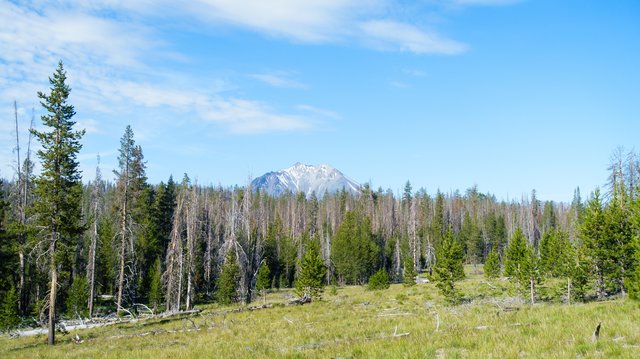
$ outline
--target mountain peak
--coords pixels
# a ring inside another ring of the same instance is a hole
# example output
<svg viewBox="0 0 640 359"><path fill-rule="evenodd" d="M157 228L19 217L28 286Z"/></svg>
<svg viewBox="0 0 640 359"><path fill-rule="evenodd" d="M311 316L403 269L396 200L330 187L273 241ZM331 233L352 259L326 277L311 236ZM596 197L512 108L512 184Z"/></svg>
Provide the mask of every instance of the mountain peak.
<svg viewBox="0 0 640 359"><path fill-rule="evenodd" d="M251 185L254 190L261 190L275 196L283 194L287 192L297 193L302 192L309 197L314 191L319 198L326 192L333 193L344 189L349 192L356 194L360 192L360 185L347 177L341 172L326 163L318 166L304 164L299 161L292 166L283 170L267 173L253 180Z"/></svg>

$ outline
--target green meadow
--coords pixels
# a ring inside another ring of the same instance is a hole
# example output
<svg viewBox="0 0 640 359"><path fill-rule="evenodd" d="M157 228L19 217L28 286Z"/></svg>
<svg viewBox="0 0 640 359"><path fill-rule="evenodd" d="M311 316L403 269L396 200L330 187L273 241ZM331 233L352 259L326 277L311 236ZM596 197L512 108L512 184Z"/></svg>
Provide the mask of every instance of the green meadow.
<svg viewBox="0 0 640 359"><path fill-rule="evenodd" d="M487 281L478 270L467 268L467 278L457 284L463 296L463 304L449 307L431 282L408 287L398 284L381 291L371 291L359 286L326 288L322 300L303 305L285 306L292 296L290 291L273 291L266 296L267 308L253 310L240 306L207 305L196 307L202 311L194 315L160 319L142 319L132 322L74 331L58 335L58 343L52 347L46 345L46 335L14 338L5 335L0 338L0 356L14 358L261 358L269 357L302 358L546 358L636 358L640 357L640 308L638 302L622 299L566 305L560 300L561 283L549 283L539 289L547 301L532 305L519 296L512 284L505 280ZM593 334L598 322L602 322L599 338L595 341ZM250 305L263 306L263 297ZM76 344L76 333L82 342Z"/></svg>

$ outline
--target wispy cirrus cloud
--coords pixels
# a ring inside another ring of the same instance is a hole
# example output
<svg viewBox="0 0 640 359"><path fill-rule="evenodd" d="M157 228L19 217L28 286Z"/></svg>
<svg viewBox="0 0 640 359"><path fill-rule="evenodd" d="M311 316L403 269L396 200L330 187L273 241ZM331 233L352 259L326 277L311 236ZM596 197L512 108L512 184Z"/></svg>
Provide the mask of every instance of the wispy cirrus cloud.
<svg viewBox="0 0 640 359"><path fill-rule="evenodd" d="M283 71L275 71L271 72L259 73L249 75L250 77L260 81L274 87L285 88L295 88L299 89L306 88L306 86L297 80L293 79L293 74L289 72Z"/></svg>
<svg viewBox="0 0 640 359"><path fill-rule="evenodd" d="M445 54L452 55L461 53L468 49L466 45L453 40L446 39L435 33L428 33L412 25L394 21L386 20L372 20L361 23L360 26L366 36L366 40L373 46L382 50L388 50L412 52L419 54Z"/></svg>
<svg viewBox="0 0 640 359"><path fill-rule="evenodd" d="M195 91L188 78L184 80L186 85L180 88L168 82L158 69L149 63L150 58L158 57L171 58L181 55L172 53L157 38L156 30L142 21L135 21L145 12L154 12L152 8L114 1L80 2L76 3L61 1L54 6L46 2L0 3L0 18L13 20L1 22L0 30L0 94L2 98L15 99L22 104L37 103L36 92L47 90L46 78L50 76L58 61L63 59L72 89L73 104L79 109L84 108L109 113L125 112L132 107L163 108L182 113L191 112L203 120L219 119L218 124L233 133L283 131L312 127L304 117L275 113L268 105L256 100L220 96L215 85ZM287 72L258 74L254 77L275 86L302 87ZM100 124L92 119L79 119L79 125L85 126L91 134L100 132ZM115 10L119 11L116 16L103 15ZM0 111L8 117L8 105ZM222 111L216 116L215 110Z"/></svg>
<svg viewBox="0 0 640 359"><path fill-rule="evenodd" d="M208 105L208 110L204 112L204 117L211 121L224 124L234 133L251 134L259 133L276 130L284 131L303 130L311 129L312 125L308 119L301 116L287 115L279 114L273 111L266 103L232 98L230 99L211 101Z"/></svg>
<svg viewBox="0 0 640 359"><path fill-rule="evenodd" d="M212 122L233 133L252 133L306 130L314 127L313 112L292 108L283 110L263 101L242 96L223 94L214 87L199 87L200 80L181 73L183 86L175 86L169 79L172 71L153 59L186 62L190 60L185 54L172 50L175 46L161 35L165 23L206 34L215 33L219 27L248 30L271 38L316 45L327 43L370 48L377 50L429 54L457 55L467 50L468 45L439 33L423 16L450 4L460 7L477 6L510 5L519 0L460 0L428 1L417 4L418 12L414 15L405 15L412 12L394 11L406 4L393 0L276 0L265 2L249 0L160 0L156 1L84 0L30 1L0 1L0 37L0 98L18 101L22 107L37 106L36 92L47 90L46 80L60 58L65 62L72 88L73 103L82 114L82 109L114 114L126 112L132 107L163 108L175 114L192 113L196 120ZM253 78L274 87L303 88L307 86L296 79L294 73L277 71L251 74ZM91 133L100 133L103 124L80 114L79 119ZM10 151L10 135L4 130L0 137L6 151ZM0 108L2 118L11 118L10 104L6 103Z"/></svg>
<svg viewBox="0 0 640 359"><path fill-rule="evenodd" d="M325 118L339 118L340 116L339 114L333 111L306 104L302 104L297 106L297 109L318 116Z"/></svg>
<svg viewBox="0 0 640 359"><path fill-rule="evenodd" d="M309 0L305 1L293 0L279 0L264 2L258 2L250 0L197 0L184 8L206 23L216 23L245 28L270 36L287 38L297 42L308 43L351 43L386 51L411 52L421 54L440 54L451 55L463 52L466 47L460 43L446 38L434 31L406 22L402 19L393 18L388 15L394 7L402 7L401 3L389 0Z"/></svg>
<svg viewBox="0 0 640 359"><path fill-rule="evenodd" d="M241 0L197 0L190 2L185 2L185 9L206 22L222 23L247 28L271 36L288 38L298 42L313 43L329 42L345 35L350 30L344 26L350 23L354 18L378 9L383 5L383 1L367 0L281 0L263 1Z"/></svg>

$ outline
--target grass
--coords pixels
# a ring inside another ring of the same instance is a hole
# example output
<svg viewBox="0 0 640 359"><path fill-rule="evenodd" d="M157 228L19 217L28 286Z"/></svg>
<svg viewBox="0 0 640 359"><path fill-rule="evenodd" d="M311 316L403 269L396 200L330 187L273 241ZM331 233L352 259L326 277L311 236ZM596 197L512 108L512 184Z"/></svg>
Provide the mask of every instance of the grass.
<svg viewBox="0 0 640 359"><path fill-rule="evenodd" d="M449 308L433 284L420 284L409 288L396 284L384 291L368 291L362 287L347 287L325 292L323 300L302 306L288 307L276 305L285 301L286 291L270 293L266 299L275 306L264 310L227 313L234 307L203 306L201 315L188 319L142 321L120 325L76 331L70 334L58 335L58 345L47 347L45 336L18 338L0 337L0 356L15 358L213 358L262 358L266 357L309 358L434 358L457 358L574 357L640 358L640 309L637 302L622 299L584 304L564 305L559 303L530 305L517 298L507 282L499 280L490 283L472 269L467 267L468 277L458 285L464 296L464 304ZM591 337L598 321L602 321L601 337L594 343ZM84 341L80 345L71 341L76 332Z"/></svg>

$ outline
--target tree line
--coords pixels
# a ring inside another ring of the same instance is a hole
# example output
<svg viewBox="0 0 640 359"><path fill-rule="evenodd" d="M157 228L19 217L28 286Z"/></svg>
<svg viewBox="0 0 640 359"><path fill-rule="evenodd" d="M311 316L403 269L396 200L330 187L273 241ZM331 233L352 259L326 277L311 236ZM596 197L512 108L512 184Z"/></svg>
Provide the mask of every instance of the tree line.
<svg viewBox="0 0 640 359"><path fill-rule="evenodd" d="M61 315L80 317L132 312L148 308L167 311L189 310L196 304L214 301L223 303L250 302L269 289L295 287L298 295L317 296L324 285L363 285L373 278L411 284L419 272L435 280L442 293L454 303L460 299L454 282L464 277L463 264L484 264L488 277L508 276L534 300L536 286L547 276L567 278L568 299L583 300L621 293L637 298L640 275L638 233L640 226L639 169L637 156L619 151L612 162L610 183L606 195L597 190L584 203L577 188L571 204L538 200L535 191L517 201L497 200L493 195L480 193L475 187L459 192L429 194L424 188L414 191L409 181L400 195L365 185L357 196L346 192L313 194L289 193L275 197L247 187L219 187L198 184L185 174L177 182L172 176L157 185L148 182L142 146L136 144L133 129L127 125L121 138L114 182L103 179L98 158L95 174L80 174L77 158L84 132L75 129L73 106L67 102L70 92L62 62L52 76L50 94L38 93L46 113L42 118L44 131L30 130L42 148L36 153L43 171L35 175L30 150L22 161L18 142L15 177L0 182L0 266L1 326L6 329L33 318L49 325L49 343L55 343L55 323Z"/></svg>

